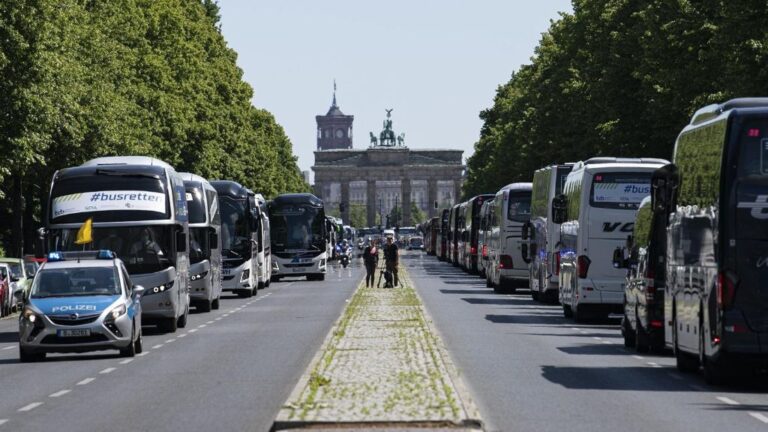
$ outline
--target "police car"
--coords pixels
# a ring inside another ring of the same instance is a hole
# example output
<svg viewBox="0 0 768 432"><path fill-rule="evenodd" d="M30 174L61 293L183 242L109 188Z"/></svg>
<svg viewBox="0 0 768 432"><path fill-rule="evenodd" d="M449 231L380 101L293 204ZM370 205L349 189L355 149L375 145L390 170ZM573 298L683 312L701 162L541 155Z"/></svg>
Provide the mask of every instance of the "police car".
<svg viewBox="0 0 768 432"><path fill-rule="evenodd" d="M131 357L142 351L141 314L140 296L145 288L131 284L128 272L122 262L113 252L103 250L82 252L52 252L35 277L27 300L19 319L19 345L20 361L25 362L43 360L48 352L81 352L112 349L118 349L122 356Z"/></svg>

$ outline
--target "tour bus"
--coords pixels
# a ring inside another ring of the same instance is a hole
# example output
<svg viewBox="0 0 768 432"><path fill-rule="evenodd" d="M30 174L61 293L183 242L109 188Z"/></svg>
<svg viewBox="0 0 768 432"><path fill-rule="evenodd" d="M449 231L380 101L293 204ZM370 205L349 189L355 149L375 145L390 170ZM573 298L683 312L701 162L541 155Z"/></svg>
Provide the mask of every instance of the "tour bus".
<svg viewBox="0 0 768 432"><path fill-rule="evenodd" d="M191 173L180 173L185 185L189 224L190 296L190 303L200 311L205 312L219 308L222 288L222 257L220 236L221 232L221 219L219 209L218 194L212 185L204 178Z"/></svg>
<svg viewBox="0 0 768 432"><path fill-rule="evenodd" d="M441 211L439 221L439 229L436 255L439 260L443 261L447 260L449 255L448 251L450 243L449 238L449 219L451 211L446 208Z"/></svg>
<svg viewBox="0 0 768 432"><path fill-rule="evenodd" d="M567 178L562 194L553 199L553 222L562 224L560 228L561 236L559 286L559 298L565 316L581 321L590 316L606 318L610 313L622 313L625 272L612 266L613 252L617 246L623 246L628 234L632 232L636 210L643 198L650 194L650 183L652 172L668 162L660 159L638 159L599 157L576 163Z"/></svg>
<svg viewBox="0 0 768 432"><path fill-rule="evenodd" d="M327 267L328 253L326 246L329 234L326 228L326 219L323 201L311 194L282 194L269 203L269 214L271 225L271 233L273 257L273 279L277 280L286 276L306 276L308 280L324 280Z"/></svg>
<svg viewBox="0 0 768 432"><path fill-rule="evenodd" d="M271 236L270 223L268 215L267 201L262 194L255 194L255 199L258 210L256 225L257 235L257 259L256 263L257 271L257 288L262 289L270 285L272 272Z"/></svg>
<svg viewBox="0 0 768 432"><path fill-rule="evenodd" d="M257 274L258 270L257 261L259 246L259 209L255 195L252 191L236 182L228 180L214 180L210 182L217 192L221 222L221 251L223 259L222 280L222 291L235 292L238 296L247 298L257 294L258 284Z"/></svg>
<svg viewBox="0 0 768 432"><path fill-rule="evenodd" d="M512 183L499 190L494 198L493 211L491 218L490 239L488 243L489 262L486 271L486 283L488 287L493 287L495 292L515 292L517 286L526 284L528 280L528 265L523 259L522 227L530 221L531 189L531 183Z"/></svg>
<svg viewBox="0 0 768 432"><path fill-rule="evenodd" d="M464 228L465 230L463 247L460 251L462 258L461 266L469 273L474 274L478 273L478 256L479 252L478 245L478 238L480 226L480 211L484 203L488 200L494 198L494 194L486 194L476 196L469 200L466 204Z"/></svg>
<svg viewBox="0 0 768 432"><path fill-rule="evenodd" d="M486 272L486 268L489 264L488 249L488 242L490 239L490 217L493 210L493 200L489 199L484 202L480 210L479 221L478 239L477 246L479 258L477 262L478 273L480 277L484 279L487 277Z"/></svg>
<svg viewBox="0 0 768 432"><path fill-rule="evenodd" d="M457 204L451 207L449 215L448 234L447 238L448 242L447 253L447 260L456 267L458 260L458 232L459 212L460 204Z"/></svg>
<svg viewBox="0 0 768 432"><path fill-rule="evenodd" d="M664 347L664 291L666 267L666 238L667 212L656 210L657 201L648 196L640 203L636 216L632 234L627 237L626 247L617 247L614 252L613 263L614 267L627 269L625 286L622 325L621 330L625 347L635 347L638 352L659 351ZM653 193L653 183L663 168L655 171L651 180Z"/></svg>
<svg viewBox="0 0 768 432"><path fill-rule="evenodd" d="M87 248L113 251L124 263L134 284L144 286L145 290L141 298L142 322L158 325L162 330L171 332L186 326L189 307L188 209L183 179L169 164L154 158L141 156L95 158L79 166L63 169L55 173L52 180L46 215L46 223L49 249L55 251L80 251L84 246L75 244L78 231L87 219L92 218L92 244Z"/></svg>
<svg viewBox="0 0 768 432"><path fill-rule="evenodd" d="M437 245L439 241L440 225L440 219L437 217L433 217L425 223L426 229L427 230L425 239L428 239L428 247L427 254L435 256L437 253Z"/></svg>
<svg viewBox="0 0 768 432"><path fill-rule="evenodd" d="M523 231L524 237L530 237L530 245L528 253L529 267L529 285L533 299L544 302L555 303L558 299L558 291L559 252L560 232L559 225L555 224L551 217L551 203L553 198L562 193L565 181L573 166L572 164L551 165L535 171L532 185L531 218L529 229Z"/></svg>
<svg viewBox="0 0 768 432"><path fill-rule="evenodd" d="M667 276L665 298L665 341L675 350L678 368L685 371L695 370L702 366L708 381L717 382L732 372L749 370L754 366L764 369L768 363L768 285L764 282L768 276L768 130L768 98L733 100L699 109L677 138L674 155L674 164L664 168L671 173L669 178L654 179L661 200L670 213L667 242Z"/></svg>
<svg viewBox="0 0 768 432"><path fill-rule="evenodd" d="M453 264L466 270L465 264L465 244L469 243L469 239L467 231L467 214L468 202L462 202L459 206L457 211L456 250L456 262Z"/></svg>

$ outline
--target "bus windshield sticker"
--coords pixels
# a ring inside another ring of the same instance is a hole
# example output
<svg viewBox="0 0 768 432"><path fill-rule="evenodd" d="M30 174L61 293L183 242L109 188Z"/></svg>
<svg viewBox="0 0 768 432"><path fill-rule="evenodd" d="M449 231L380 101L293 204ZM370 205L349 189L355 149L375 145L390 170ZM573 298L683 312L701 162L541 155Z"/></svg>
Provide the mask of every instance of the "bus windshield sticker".
<svg viewBox="0 0 768 432"><path fill-rule="evenodd" d="M165 195L161 193L141 191L114 190L116 191L102 191L70 194L54 198L52 208L54 218L72 214L91 212L112 211L147 211L161 213L166 213Z"/></svg>
<svg viewBox="0 0 768 432"><path fill-rule="evenodd" d="M650 183L595 183L593 201L599 203L640 203L644 198L650 194L651 188Z"/></svg>

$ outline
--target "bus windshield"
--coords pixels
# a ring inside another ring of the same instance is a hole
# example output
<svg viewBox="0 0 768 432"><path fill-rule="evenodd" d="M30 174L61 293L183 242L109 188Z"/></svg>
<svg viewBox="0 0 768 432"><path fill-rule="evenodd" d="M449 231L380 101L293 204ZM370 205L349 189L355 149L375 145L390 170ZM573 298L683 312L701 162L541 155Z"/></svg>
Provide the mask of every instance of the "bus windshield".
<svg viewBox="0 0 768 432"><path fill-rule="evenodd" d="M167 225L160 225L156 226L124 227L94 227L92 231L93 248L100 250L112 250L122 260L130 274L142 274L160 271L174 265L174 255L170 253L173 226ZM83 246L75 244L78 228L53 230L54 250L67 251L77 251L82 250Z"/></svg>
<svg viewBox="0 0 768 432"><path fill-rule="evenodd" d="M106 170L97 170L96 174L61 179L54 182L49 207L51 222L55 224L64 223L80 223L88 217L93 217L94 222L104 222L156 220L164 220L170 218L170 207L164 185L164 179L157 176L125 173Z"/></svg>
<svg viewBox="0 0 768 432"><path fill-rule="evenodd" d="M225 258L250 259L252 250L251 233L249 225L247 201L244 199L235 199L224 196L220 196L220 210L222 222L221 239L222 237L222 253Z"/></svg>
<svg viewBox="0 0 768 432"><path fill-rule="evenodd" d="M188 212L189 223L191 224L206 223L206 211L202 188L200 187L186 186L186 197Z"/></svg>
<svg viewBox="0 0 768 432"><path fill-rule="evenodd" d="M530 220L531 212L531 192L517 192L509 194L508 211L507 216L508 220L516 222L526 222Z"/></svg>
<svg viewBox="0 0 768 432"><path fill-rule="evenodd" d="M194 264L210 258L209 229L208 227L189 227L189 246L190 244L189 255L190 263Z"/></svg>
<svg viewBox="0 0 768 432"><path fill-rule="evenodd" d="M325 249L325 241L323 236L325 216L322 208L306 205L279 205L271 209L270 219L272 234L272 246L277 252L294 250L299 251L313 250L320 251Z"/></svg>
<svg viewBox="0 0 768 432"><path fill-rule="evenodd" d="M627 209L636 210L643 199L650 194L650 182L652 173L648 172L630 172L626 173L598 173L594 175L590 199L590 205L593 207L617 209Z"/></svg>

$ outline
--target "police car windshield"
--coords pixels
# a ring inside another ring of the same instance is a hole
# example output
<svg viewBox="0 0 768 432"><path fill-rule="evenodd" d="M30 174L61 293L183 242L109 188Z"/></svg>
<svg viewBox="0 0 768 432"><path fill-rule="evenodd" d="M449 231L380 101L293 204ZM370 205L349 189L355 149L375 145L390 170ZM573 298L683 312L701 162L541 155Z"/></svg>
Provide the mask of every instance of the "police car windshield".
<svg viewBox="0 0 768 432"><path fill-rule="evenodd" d="M121 291L117 282L117 276L114 267L79 267L75 268L67 268L44 270L39 273L34 281L31 292L31 298L61 297L82 296L119 295Z"/></svg>

